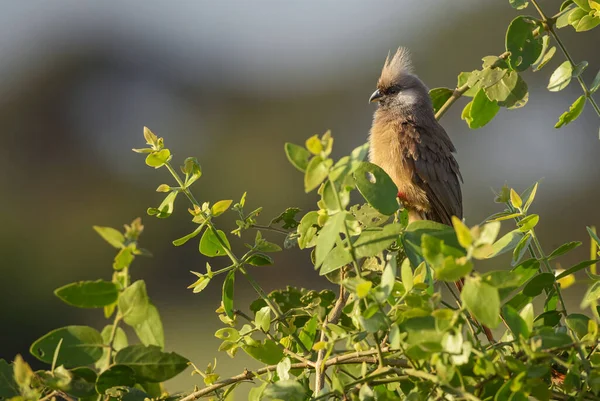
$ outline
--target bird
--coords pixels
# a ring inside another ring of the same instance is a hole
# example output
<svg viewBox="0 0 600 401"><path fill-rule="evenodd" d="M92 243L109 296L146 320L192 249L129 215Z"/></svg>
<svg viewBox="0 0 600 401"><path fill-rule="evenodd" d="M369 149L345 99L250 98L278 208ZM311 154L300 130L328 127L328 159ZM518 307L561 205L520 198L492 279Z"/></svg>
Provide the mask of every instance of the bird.
<svg viewBox="0 0 600 401"><path fill-rule="evenodd" d="M452 226L452 215L462 220L463 212L461 185L463 181L458 164L453 154L457 151L446 131L437 121L427 86L414 74L409 52L406 48L400 47L393 56L388 55L377 83L377 88L368 101L378 103L369 135L369 160L384 170L398 187L398 197L408 211L409 223L418 220L429 220Z"/></svg>

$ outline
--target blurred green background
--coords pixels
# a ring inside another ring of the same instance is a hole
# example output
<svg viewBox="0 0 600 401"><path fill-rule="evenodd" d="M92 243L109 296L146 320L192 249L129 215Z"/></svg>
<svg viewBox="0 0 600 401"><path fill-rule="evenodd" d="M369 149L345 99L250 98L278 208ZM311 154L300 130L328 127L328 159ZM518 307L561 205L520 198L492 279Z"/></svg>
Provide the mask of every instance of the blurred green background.
<svg viewBox="0 0 600 401"><path fill-rule="evenodd" d="M237 199L248 190L248 207L265 206L261 221L267 223L287 206L314 209L316 194L304 195L301 174L288 164L282 149L285 141L301 143L309 136L332 129L338 157L366 141L374 106L367 103L388 50L401 45L411 48L417 73L431 87L455 85L457 73L479 68L481 57L503 52L506 27L517 14L505 0L401 1L231 1L159 2L155 1L83 2L72 0L2 2L0 17L0 169L0 217L1 303L0 357L11 360L17 352L27 356L30 343L51 329L70 324L89 324L101 329L105 323L101 311L76 310L61 303L53 294L53 289L76 280L110 278L114 250L92 230L92 224L118 227L141 215L146 228L140 244L154 253L153 259L137 258L132 268L133 278L145 278L150 295L163 317L168 350L177 351L203 368L217 356L220 374L232 374L253 364L241 354L234 360L216 351L219 341L212 334L222 324L213 312L219 305L220 284L217 280L198 296L185 287L195 279L188 270L204 271L205 258L197 252L196 241L176 249L170 242L193 229L183 197L177 201L175 217L162 221L144 215L147 206L157 206L163 195L153 192L159 184L172 182L166 170L153 171L131 148L143 146L142 128L145 124L165 140L178 163L188 156L198 156L205 174L194 188L199 200ZM559 53L541 73L523 73L531 91L527 107L511 111L503 109L487 127L471 132L460 118L464 98L444 118L443 123L455 143L464 179L465 217L470 226L499 210L489 189L506 183L521 190L543 177L533 211L542 215L539 236L547 252L566 241L581 240L586 245L561 260L565 267L587 257L589 240L584 225L600 225L597 203L600 195L598 120L589 106L577 121L560 130L552 128L558 117L581 93L577 83L556 94L545 89L550 74L564 59ZM330 286L307 265L308 254L294 250L275 255L276 266L253 269L267 291L290 284L318 289ZM582 76L589 82L600 67L600 29L577 34L569 27L559 32L577 61L586 60L591 64ZM244 305L255 298L251 288L241 280L236 285L236 305ZM184 374L169 385L171 390L185 390L201 379ZM572 309L578 307L575 296L586 290L580 283L565 291ZM560 1L541 2L549 15L558 10ZM232 221L224 217L220 224L233 229ZM499 269L511 266L507 255L503 265L492 266ZM216 260L213 267L225 266L226 260ZM243 242L233 239L233 247L241 247Z"/></svg>

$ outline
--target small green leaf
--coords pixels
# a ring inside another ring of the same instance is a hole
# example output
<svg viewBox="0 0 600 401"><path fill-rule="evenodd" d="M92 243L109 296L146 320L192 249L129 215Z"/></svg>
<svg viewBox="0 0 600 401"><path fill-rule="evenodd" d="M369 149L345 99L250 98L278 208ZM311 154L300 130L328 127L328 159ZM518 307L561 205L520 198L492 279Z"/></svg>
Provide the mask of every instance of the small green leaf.
<svg viewBox="0 0 600 401"><path fill-rule="evenodd" d="M258 328L264 332L268 332L270 327L271 321L271 311L269 306L265 306L259 310L256 314L254 324Z"/></svg>
<svg viewBox="0 0 600 401"><path fill-rule="evenodd" d="M306 193L310 192L319 186L327 176L329 172L329 170L333 163L331 159L324 160L319 156L315 156L309 163L307 167L305 172L304 183Z"/></svg>
<svg viewBox="0 0 600 401"><path fill-rule="evenodd" d="M526 8L528 5L529 4L527 0L509 0L511 6L516 9L519 10Z"/></svg>
<svg viewBox="0 0 600 401"><path fill-rule="evenodd" d="M175 240L172 242L174 246L180 246L184 244L191 239L195 237L201 232L205 225L204 223L200 225L193 231L193 232L186 235L185 236Z"/></svg>
<svg viewBox="0 0 600 401"><path fill-rule="evenodd" d="M338 244L328 253L323 262L319 271L319 275L325 275L332 272L337 270L346 265L352 262L352 256L350 253L349 249L347 249L342 245Z"/></svg>
<svg viewBox="0 0 600 401"><path fill-rule="evenodd" d="M567 87L571 80L572 76L572 66L569 61L565 61L554 71L550 78L548 86L548 90L554 92L559 91Z"/></svg>
<svg viewBox="0 0 600 401"><path fill-rule="evenodd" d="M584 109L586 101L585 95L581 95L570 107L569 110L565 112L560 116L558 121L555 125L555 128L560 128L565 125L566 125L573 121L577 119Z"/></svg>
<svg viewBox="0 0 600 401"><path fill-rule="evenodd" d="M591 319L587 316L582 314L573 313L566 317L565 322L568 327L575 332L578 338L580 339L585 336L588 332L588 323Z"/></svg>
<svg viewBox="0 0 600 401"><path fill-rule="evenodd" d="M144 345L153 345L158 346L162 349L165 345L163 325L157 308L153 304L149 303L146 312L145 318L139 323L133 326L135 333Z"/></svg>
<svg viewBox="0 0 600 401"><path fill-rule="evenodd" d="M295 380L281 380L274 383L269 383L262 393L261 399L268 400L303 401L310 398L301 383Z"/></svg>
<svg viewBox="0 0 600 401"><path fill-rule="evenodd" d="M510 199L511 203L514 208L520 209L522 205L522 200L519 195L515 190L511 188L510 193Z"/></svg>
<svg viewBox="0 0 600 401"><path fill-rule="evenodd" d="M125 289L120 295L118 300L119 310L125 321L128 325L134 326L137 324L141 323L145 320L149 303L149 299L147 294L145 282L142 280L138 280Z"/></svg>
<svg viewBox="0 0 600 401"><path fill-rule="evenodd" d="M535 297L541 294L544 290L552 288L554 284L555 280L555 276L551 273L540 273L528 282L527 284L523 289L523 294L530 297Z"/></svg>
<svg viewBox="0 0 600 401"><path fill-rule="evenodd" d="M484 90L485 89L480 89L469 104L464 109L461 118L465 120L470 128L473 129L481 128L490 122L501 108L496 101L489 100Z"/></svg>
<svg viewBox="0 0 600 401"><path fill-rule="evenodd" d="M210 275L205 275L197 272L191 271L191 273L197 276L198 280L186 288L190 289L194 289L193 290L194 293L198 293L205 289L209 283L211 279ZM207 262L207 267L209 266Z"/></svg>
<svg viewBox="0 0 600 401"><path fill-rule="evenodd" d="M505 235L498 240L492 245L493 251L489 256L491 258L512 250L514 249L516 245L520 242L523 237L523 233L517 229L510 232Z"/></svg>
<svg viewBox="0 0 600 401"><path fill-rule="evenodd" d="M234 315L234 311L233 302L234 291L235 271L231 270L227 275L223 285L222 295L222 299L223 307L227 316L233 320Z"/></svg>
<svg viewBox="0 0 600 401"><path fill-rule="evenodd" d="M126 365L118 365L118 364L110 367L99 375L95 384L96 390L99 394L104 394L110 388L120 386L133 387L136 383L135 371Z"/></svg>
<svg viewBox="0 0 600 401"><path fill-rule="evenodd" d="M212 215L216 217L224 213L230 206L233 201L231 200L222 200L217 202L212 206L211 211Z"/></svg>
<svg viewBox="0 0 600 401"><path fill-rule="evenodd" d="M151 153L147 156L145 161L147 165L151 167L158 168L162 167L164 164L170 160L171 156L169 149L163 149L159 151L155 151Z"/></svg>
<svg viewBox="0 0 600 401"><path fill-rule="evenodd" d="M134 345L124 348L117 352L115 359L115 364L126 365L134 371L138 381L161 382L168 380L172 378L187 368L189 360L175 353L163 353L159 347L155 346Z"/></svg>
<svg viewBox="0 0 600 401"><path fill-rule="evenodd" d="M596 260L587 260L589 261L584 261L577 264L564 271L556 276L556 280L559 280L572 274L594 264L598 263L598 261Z"/></svg>
<svg viewBox="0 0 600 401"><path fill-rule="evenodd" d="M308 165L311 154L303 147L290 143L285 143L285 152L288 159L291 164L297 169L302 172L305 172Z"/></svg>
<svg viewBox="0 0 600 401"><path fill-rule="evenodd" d="M574 242L569 242L564 244L560 246L556 249L548 256L548 260L551 260L558 257L563 255L580 246L582 243L578 241L572 241Z"/></svg>
<svg viewBox="0 0 600 401"><path fill-rule="evenodd" d="M532 238L532 237L531 233L526 233L525 235L519 242L516 246L513 252L512 264L513 266L517 264L521 259L524 255L527 250L529 245Z"/></svg>
<svg viewBox="0 0 600 401"><path fill-rule="evenodd" d="M282 349L273 341L269 339L265 339L262 343L260 342L254 341L250 344L243 345L242 348L248 355L257 360L261 362L266 364L273 365L279 363L284 356Z"/></svg>
<svg viewBox="0 0 600 401"><path fill-rule="evenodd" d="M318 135L314 135L306 140L305 144L308 151L315 155L319 155L323 150L322 144L320 139Z"/></svg>
<svg viewBox="0 0 600 401"><path fill-rule="evenodd" d="M509 305L505 305L502 309L503 309L503 316L514 336L517 340L521 336L526 339L529 338L530 331L525 321L514 308Z"/></svg>
<svg viewBox="0 0 600 401"><path fill-rule="evenodd" d="M360 279L360 280L356 286L356 292L357 296L361 299L366 297L372 287L372 282L365 280Z"/></svg>
<svg viewBox="0 0 600 401"><path fill-rule="evenodd" d="M405 258L401 266L401 279L404 286L406 292L410 292L413 287L413 272L408 258Z"/></svg>
<svg viewBox="0 0 600 401"><path fill-rule="evenodd" d="M96 281L83 281L66 285L55 290L55 295L68 304L74 306L82 308L98 308L110 305L116 301L118 297L118 287L112 282L98 280Z"/></svg>
<svg viewBox="0 0 600 401"><path fill-rule="evenodd" d="M375 256L386 249L395 241L397 241L403 229L402 225L398 223L393 223L385 226L381 229L372 228L363 230L359 237L358 237L354 243L355 253L357 258Z"/></svg>
<svg viewBox="0 0 600 401"><path fill-rule="evenodd" d="M247 263L254 266L262 266L271 265L274 263L272 258L269 256L265 254L259 253L255 253L257 254L254 254L248 258Z"/></svg>
<svg viewBox="0 0 600 401"><path fill-rule="evenodd" d="M475 318L483 324L491 328L497 327L500 321L500 300L498 290L490 285L484 282L479 278L475 278L467 277L461 296L462 301Z"/></svg>
<svg viewBox="0 0 600 401"><path fill-rule="evenodd" d="M588 66L589 64L586 60L579 62L578 64L574 66L572 76L574 78L579 77Z"/></svg>
<svg viewBox="0 0 600 401"><path fill-rule="evenodd" d="M596 281L593 285L589 287L585 295L584 296L580 306L582 310L593 304L597 302L597 301L600 297L600 281Z"/></svg>
<svg viewBox="0 0 600 401"><path fill-rule="evenodd" d="M376 165L368 162L362 162L354 173L356 184L358 189L361 194L369 204L381 213L385 215L391 215L397 211L399 207L397 199L398 189L392 180L383 169Z"/></svg>
<svg viewBox="0 0 600 401"><path fill-rule="evenodd" d="M528 196L524 206L523 206L522 210L526 213L534 200L537 192L538 185L537 181L531 188L531 190ZM525 195L525 194L526 193L522 194Z"/></svg>
<svg viewBox="0 0 600 401"><path fill-rule="evenodd" d="M0 398L9 399L16 396L20 394L19 387L15 381L14 376L13 367L3 359L0 359Z"/></svg>
<svg viewBox="0 0 600 401"><path fill-rule="evenodd" d="M156 145L158 142L158 138L148 127L144 127L143 130L143 135L145 140L148 145Z"/></svg>
<svg viewBox="0 0 600 401"><path fill-rule="evenodd" d="M473 243L473 239L471 233L469 229L460 219L455 216L452 216L452 223L456 233L458 241L463 248L469 249Z"/></svg>
<svg viewBox="0 0 600 401"><path fill-rule="evenodd" d="M343 231L347 212L340 212L330 217L329 218L319 233L316 244L315 259L315 266L316 268L320 267L328 253L329 253L335 244L340 232Z"/></svg>
<svg viewBox="0 0 600 401"><path fill-rule="evenodd" d="M43 362L50 364L53 360L54 352L59 342L62 340L60 353L58 355L56 361L56 365L63 365L67 368L83 366L92 364L102 357L103 341L101 334L96 330L87 326L68 326L51 331L37 340L31 345L30 350L31 354Z"/></svg>
<svg viewBox="0 0 600 401"><path fill-rule="evenodd" d="M600 70L599 70L594 79L589 89L592 94L596 92L600 87Z"/></svg>
<svg viewBox="0 0 600 401"><path fill-rule="evenodd" d="M539 25L533 18L525 16L518 16L509 25L506 35L506 50L511 53L508 59L508 62L511 68L516 71L524 71L537 60L542 50L543 45L541 37L534 35L534 31Z"/></svg>
<svg viewBox="0 0 600 401"><path fill-rule="evenodd" d="M533 214L524 218L517 223L518 227L519 225L519 230L523 232L527 232L534 228L538 223L539 221L539 215L535 214Z"/></svg>
<svg viewBox="0 0 600 401"><path fill-rule="evenodd" d="M113 269L117 271L123 270L125 268L130 266L133 261L135 257L133 254L133 250L131 247L127 247L120 250L115 257L113 263Z"/></svg>
<svg viewBox="0 0 600 401"><path fill-rule="evenodd" d="M435 269L436 279L449 282L454 282L468 275L473 269L473 263L465 258L455 258L451 256L444 257L443 265L439 268Z"/></svg>
<svg viewBox="0 0 600 401"><path fill-rule="evenodd" d="M590 30L594 28L600 24L600 16L594 15L595 16L589 15L585 15L580 19L572 24L577 32L582 32Z"/></svg>
<svg viewBox="0 0 600 401"><path fill-rule="evenodd" d="M318 319L317 315L314 315L302 328L301 333L300 331L299 335L300 340L308 350L312 349L316 336L317 329L318 325Z"/></svg>
<svg viewBox="0 0 600 401"><path fill-rule="evenodd" d="M489 87L484 89L489 100L493 101L497 101L499 106L505 107L511 109L522 107L527 103L528 97L528 88L526 84L517 72L513 71L509 71L499 82Z"/></svg>
<svg viewBox="0 0 600 401"><path fill-rule="evenodd" d="M124 247L125 238L122 233L111 227L107 227L93 226L94 230L107 242L115 248L120 249Z"/></svg>
<svg viewBox="0 0 600 401"><path fill-rule="evenodd" d="M217 230L217 234L216 235L213 229L207 229L202 236L199 245L199 249L200 253L206 256L213 257L220 256L224 256L227 254L221 243L217 237L218 236L228 249L230 249L230 245L225 233L221 230Z"/></svg>
<svg viewBox="0 0 600 401"><path fill-rule="evenodd" d="M442 107L453 94L453 89L445 88L441 88L435 88L430 90L429 93L430 98L431 98L435 114Z"/></svg>
<svg viewBox="0 0 600 401"><path fill-rule="evenodd" d="M302 210L298 208L292 207L288 208L278 216L271 220L270 225L275 225L283 221L282 229L292 229L296 228L299 224L295 217L295 216Z"/></svg>

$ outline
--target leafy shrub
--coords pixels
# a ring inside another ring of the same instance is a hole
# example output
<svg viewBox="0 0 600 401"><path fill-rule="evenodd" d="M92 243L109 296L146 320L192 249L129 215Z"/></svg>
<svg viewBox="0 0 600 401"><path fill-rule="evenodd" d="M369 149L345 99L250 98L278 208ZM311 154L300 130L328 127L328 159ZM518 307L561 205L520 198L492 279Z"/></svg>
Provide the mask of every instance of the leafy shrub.
<svg viewBox="0 0 600 401"><path fill-rule="evenodd" d="M367 145L360 146L339 161L331 158L333 139L330 133L309 138L303 146L285 144L289 162L303 174L306 193L316 190L320 196L316 210L305 213L290 207L266 225L258 224L259 209L247 211L244 193L239 201L223 200L213 204L197 201L190 188L203 174L198 160L192 157L185 159L180 173L171 164L172 156L163 139L144 129L147 148L134 150L146 155L146 165L169 170L176 183L159 185L157 191L168 194L158 207L148 209L148 215L167 219L173 212L177 196L186 198L195 230L172 243L179 247L194 239L205 257L230 259L229 267L196 273L190 289L199 294L216 275L225 274L219 317L224 324L214 335L223 341L218 349L233 358L240 350L263 364L261 368L223 379L212 364L202 371L181 355L164 351L164 334L159 312L149 299L143 279L132 283L129 270L136 257L150 254L137 244L144 227L137 218L122 233L110 227L94 227L100 236L116 249L112 281L83 281L62 286L54 293L67 304L82 308L102 308L109 323L100 331L88 326L68 326L54 330L32 343L31 354L51 368L34 372L20 355L10 364L0 359L0 399L46 401L56 397L92 400L117 400L227 398L241 384L253 380L250 400L403 399L534 400L600 399L600 355L597 351L600 289L600 276L595 274L595 258L600 240L590 227L592 257L563 271L554 270L551 263L582 244L571 241L546 254L535 231L541 216L531 213L538 183L521 193L504 186L494 200L504 208L477 226L469 227L454 217L452 227L428 221L408 223L407 213L396 200L397 187L381 168L365 161ZM430 92L439 117L461 96L472 96L462 115L472 129L488 124L500 107L518 108L527 102L527 86L518 73L530 67L539 70L556 52L548 43L552 36L568 59L551 75L549 90L561 90L575 77L585 92L560 119L556 126L563 126L578 117L587 101L600 113L592 95L600 85L600 74L588 89L580 76L587 63L574 64L555 31L570 24L579 32L600 24L600 3L594 0L565 1L558 15L547 19L535 0L531 1L543 19L519 16L508 27L505 54L484 58L483 69L461 74L456 90L437 88ZM273 263L270 253L297 246L311 252L311 260L320 275L338 286L338 292L309 290L292 286L266 294L251 274L255 268ZM575 281L574 273L584 270L592 283L579 304L590 316L566 310L561 290ZM182 395L166 393L162 383L189 367L203 377L204 387ZM512 252L512 269L480 273L474 268L477 261L496 257ZM248 306L235 303L235 280L248 280L259 297ZM237 215L236 228L228 232L217 227L218 217L227 212ZM251 239L244 254L231 248L230 235ZM281 233L281 245L265 240L260 230ZM140 342L131 346L122 325L130 325ZM350 205L350 194L357 189L366 203ZM500 225L513 221L513 229L499 239ZM517 10L529 6L526 0L509 1ZM496 340L489 329L496 329L501 335Z"/></svg>

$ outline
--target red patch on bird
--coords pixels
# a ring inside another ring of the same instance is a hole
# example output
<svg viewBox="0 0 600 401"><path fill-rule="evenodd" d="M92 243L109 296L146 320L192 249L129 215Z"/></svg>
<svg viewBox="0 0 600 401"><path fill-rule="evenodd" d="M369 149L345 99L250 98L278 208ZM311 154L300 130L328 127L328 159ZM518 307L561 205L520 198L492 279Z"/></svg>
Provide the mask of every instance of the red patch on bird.
<svg viewBox="0 0 600 401"><path fill-rule="evenodd" d="M400 191L398 191L397 197L401 200L406 201L407 199L406 194L404 192Z"/></svg>

